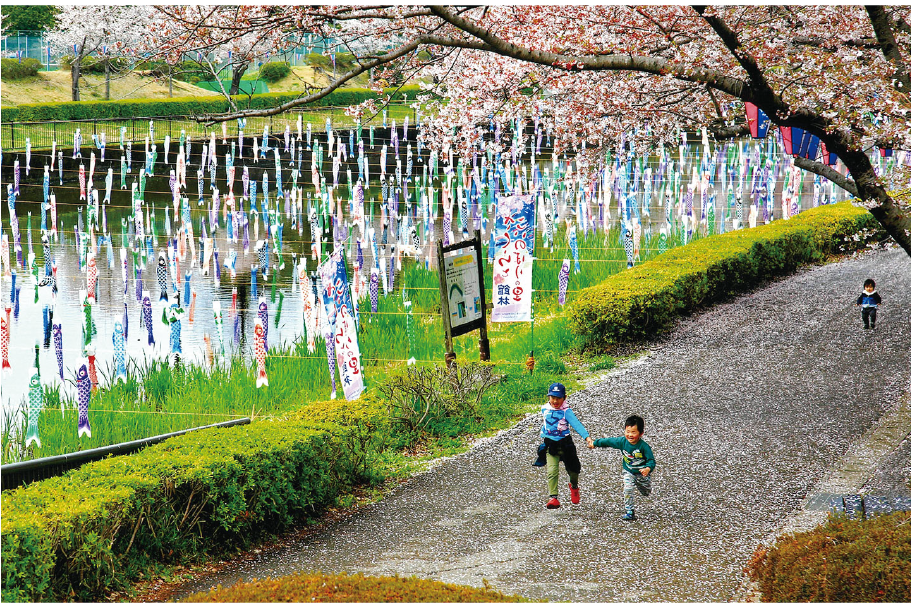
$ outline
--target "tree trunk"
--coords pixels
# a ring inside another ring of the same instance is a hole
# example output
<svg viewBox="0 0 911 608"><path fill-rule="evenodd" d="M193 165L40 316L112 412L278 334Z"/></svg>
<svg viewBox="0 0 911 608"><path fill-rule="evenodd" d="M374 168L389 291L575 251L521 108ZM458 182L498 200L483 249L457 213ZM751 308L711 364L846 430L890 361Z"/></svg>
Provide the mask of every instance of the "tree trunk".
<svg viewBox="0 0 911 608"><path fill-rule="evenodd" d="M882 187L877 186L868 201L876 201L872 207L867 201L864 205L901 247L911 256L911 215L908 208L902 209Z"/></svg>
<svg viewBox="0 0 911 608"><path fill-rule="evenodd" d="M240 64L236 64L232 70L232 79L229 91L229 95L237 95L240 91L240 84L242 77L247 70L248 64L244 63Z"/></svg>
<svg viewBox="0 0 911 608"><path fill-rule="evenodd" d="M839 156L849 170L856 186L858 195L863 204L896 242L900 246L911 256L911 209L899 207L883 186L881 180L877 177L871 161L863 150L840 151Z"/></svg>
<svg viewBox="0 0 911 608"><path fill-rule="evenodd" d="M105 99L110 101L110 63L108 58L106 56L105 61Z"/></svg>
<svg viewBox="0 0 911 608"><path fill-rule="evenodd" d="M80 96L79 81L81 69L81 54L77 54L74 58L71 68L71 93L72 101L80 101Z"/></svg>

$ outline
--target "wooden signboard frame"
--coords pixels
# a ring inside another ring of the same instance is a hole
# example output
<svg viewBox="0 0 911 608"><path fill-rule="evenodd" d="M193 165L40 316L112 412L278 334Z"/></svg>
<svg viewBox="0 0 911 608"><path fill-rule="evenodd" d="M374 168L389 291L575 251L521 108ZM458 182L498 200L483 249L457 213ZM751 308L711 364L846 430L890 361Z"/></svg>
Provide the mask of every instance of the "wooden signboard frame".
<svg viewBox="0 0 911 608"><path fill-rule="evenodd" d="M443 319L446 345L446 362L449 367L454 361L456 356L453 350L452 340L456 336L464 334L476 329L480 330L479 347L481 361L490 361L490 350L487 332L487 306L482 261L482 244L480 231L475 230L473 239L449 245L444 247L441 240L437 240L437 252L441 302L440 306ZM478 318L453 328L452 323L451 311L449 305L449 294L452 287L446 277L445 254L453 251L466 249L473 249L476 262L477 277L479 289L481 316Z"/></svg>

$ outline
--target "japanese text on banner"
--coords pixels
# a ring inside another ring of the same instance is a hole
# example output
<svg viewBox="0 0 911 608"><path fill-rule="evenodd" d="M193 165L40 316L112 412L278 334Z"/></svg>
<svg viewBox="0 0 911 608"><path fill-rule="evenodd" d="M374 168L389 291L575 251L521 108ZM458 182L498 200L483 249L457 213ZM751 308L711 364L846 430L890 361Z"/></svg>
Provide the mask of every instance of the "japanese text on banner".
<svg viewBox="0 0 911 608"><path fill-rule="evenodd" d="M534 194L501 198L498 202L494 241L495 249L493 272L493 308L491 322L519 322L531 320L532 273L534 254L534 239L535 215Z"/></svg>

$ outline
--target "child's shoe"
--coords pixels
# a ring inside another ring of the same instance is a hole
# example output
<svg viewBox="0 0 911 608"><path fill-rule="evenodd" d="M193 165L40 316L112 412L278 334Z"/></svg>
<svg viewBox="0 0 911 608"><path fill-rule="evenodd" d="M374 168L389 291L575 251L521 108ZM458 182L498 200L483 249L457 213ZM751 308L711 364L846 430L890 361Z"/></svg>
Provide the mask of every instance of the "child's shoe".
<svg viewBox="0 0 911 608"><path fill-rule="evenodd" d="M580 493L578 486L574 486L570 482L569 486L572 504L579 504L581 500Z"/></svg>
<svg viewBox="0 0 911 608"><path fill-rule="evenodd" d="M628 510L621 518L621 520L626 521L636 521L637 519L634 510Z"/></svg>
<svg viewBox="0 0 911 608"><path fill-rule="evenodd" d="M556 509L560 508L561 504L556 496L552 497L551 497L549 501L545 505L547 509Z"/></svg>

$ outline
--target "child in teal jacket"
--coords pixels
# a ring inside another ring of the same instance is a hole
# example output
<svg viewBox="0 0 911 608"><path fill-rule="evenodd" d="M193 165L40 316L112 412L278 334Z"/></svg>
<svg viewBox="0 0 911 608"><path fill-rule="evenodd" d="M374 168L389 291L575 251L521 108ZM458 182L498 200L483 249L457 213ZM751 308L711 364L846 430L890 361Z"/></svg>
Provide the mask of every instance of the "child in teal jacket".
<svg viewBox="0 0 911 608"><path fill-rule="evenodd" d="M634 490L637 489L644 496L648 496L651 491L651 474L654 470L656 465L652 450L646 442L641 439L644 429L644 419L637 415L630 415L624 423L624 436L602 438L593 441L590 437L586 441L589 448L599 447L619 449L623 453L622 465L624 488L624 500L626 508L626 514L620 518L626 521L635 521Z"/></svg>

